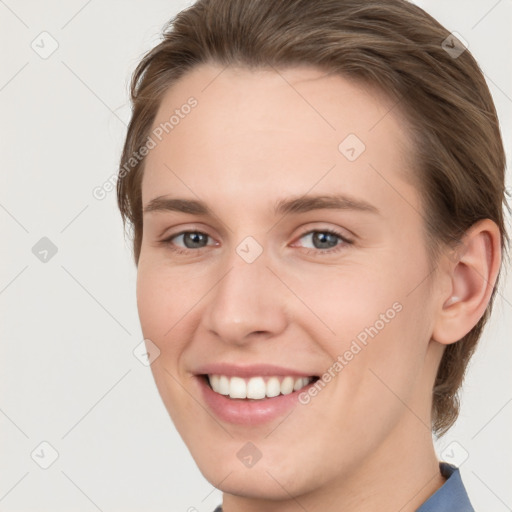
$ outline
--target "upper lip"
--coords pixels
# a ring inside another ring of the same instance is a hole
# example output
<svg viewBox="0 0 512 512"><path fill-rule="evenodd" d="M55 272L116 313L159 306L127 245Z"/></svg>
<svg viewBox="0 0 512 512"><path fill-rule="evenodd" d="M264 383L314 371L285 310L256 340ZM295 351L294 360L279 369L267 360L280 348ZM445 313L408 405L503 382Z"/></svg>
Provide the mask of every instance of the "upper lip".
<svg viewBox="0 0 512 512"><path fill-rule="evenodd" d="M199 367L193 372L198 375L219 375L244 377L248 378L258 376L283 376L306 377L314 376L316 374L281 366L265 364L236 365L225 363L211 363Z"/></svg>

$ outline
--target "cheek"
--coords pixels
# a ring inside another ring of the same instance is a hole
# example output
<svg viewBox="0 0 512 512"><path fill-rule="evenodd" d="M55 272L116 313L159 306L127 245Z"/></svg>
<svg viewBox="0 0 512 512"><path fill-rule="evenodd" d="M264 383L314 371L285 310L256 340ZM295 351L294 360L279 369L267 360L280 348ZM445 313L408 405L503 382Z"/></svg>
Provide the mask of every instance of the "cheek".
<svg viewBox="0 0 512 512"><path fill-rule="evenodd" d="M181 321L186 313L193 306L195 294L174 273L160 265L140 260L137 275L137 306L141 326L144 337L149 339L157 345L161 352L161 357L168 363L172 363L175 367L181 348L181 342L186 336L177 335L186 323Z"/></svg>
<svg viewBox="0 0 512 512"><path fill-rule="evenodd" d="M147 269L139 263L137 278L137 305L140 322L144 337L150 339L155 342L161 337L164 331L163 321L167 307L168 296L162 282L157 280L157 272L152 271Z"/></svg>
<svg viewBox="0 0 512 512"><path fill-rule="evenodd" d="M137 275L137 305L140 323L144 338L152 341L160 349L160 354L152 363L150 367L158 390L169 413L174 422L180 423L183 419L189 397L180 383L184 381L185 377L181 363L181 359L191 334L186 332L187 326L187 321L193 312L188 313L195 301L193 295L174 273L157 262L151 262L141 259L139 263Z"/></svg>
<svg viewBox="0 0 512 512"><path fill-rule="evenodd" d="M331 267L321 268L316 272L304 273L298 286L294 290L307 306L312 314L307 316L315 322L316 338L320 334L327 335L336 349L337 343L342 350L347 341L357 338L364 342L369 335L368 331L382 331L399 316L398 311L403 305L406 287L400 280L388 278L394 273L380 264L378 269L368 266L353 266L338 270Z"/></svg>
<svg viewBox="0 0 512 512"><path fill-rule="evenodd" d="M385 384L379 381L379 377L391 388L407 397L412 388L411 384L419 378L428 343L431 324L429 312L429 298L425 286L416 286L427 274L419 254L416 266L405 267L399 258L374 258L374 265L366 265L357 271L352 267L347 271L336 272L332 269L322 269L320 273L302 278L297 294L302 296L314 314L308 314L307 328L311 337L319 341L331 359L332 365L337 359L343 367L330 368L343 374L343 379L335 379L336 392L346 398L347 403L353 402L350 397L367 394L369 400L373 397L380 402L385 395ZM393 395L388 391L390 400Z"/></svg>

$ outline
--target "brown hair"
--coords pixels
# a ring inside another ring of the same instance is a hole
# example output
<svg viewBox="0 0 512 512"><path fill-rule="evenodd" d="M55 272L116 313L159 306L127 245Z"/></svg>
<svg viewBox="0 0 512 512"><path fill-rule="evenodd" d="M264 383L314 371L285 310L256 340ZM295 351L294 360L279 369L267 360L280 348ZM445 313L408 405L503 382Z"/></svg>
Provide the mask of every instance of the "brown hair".
<svg viewBox="0 0 512 512"><path fill-rule="evenodd" d="M502 250L506 250L507 233L505 228L502 204L507 205L504 186L505 158L496 111L490 93L477 63L467 49L459 55L449 49L463 49L444 27L420 8L404 0L200 0L179 14L164 27L163 41L145 55L134 72L131 83L132 114L122 154L117 186L118 203L125 227L128 220L132 230L135 263L138 264L143 231L141 193L144 158L133 158L146 143L163 95L169 87L195 66L202 63L241 66L249 69L274 67L278 69L298 65L309 65L375 86L397 101L399 110L405 115L411 127L411 140L414 146L414 178L422 194L427 246L434 263L441 247L453 247L464 232L478 220L488 218L494 221L500 229ZM440 436L456 421L459 410L458 392L468 363L490 313L497 288L497 282L485 313L465 337L445 349L433 389L432 428Z"/></svg>

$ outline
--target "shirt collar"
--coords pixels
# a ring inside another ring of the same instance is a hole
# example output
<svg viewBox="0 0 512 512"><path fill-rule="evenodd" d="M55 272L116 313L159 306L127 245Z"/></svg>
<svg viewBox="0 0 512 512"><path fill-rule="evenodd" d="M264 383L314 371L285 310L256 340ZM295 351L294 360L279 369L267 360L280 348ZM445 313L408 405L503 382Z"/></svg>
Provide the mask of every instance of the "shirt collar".
<svg viewBox="0 0 512 512"><path fill-rule="evenodd" d="M460 475L459 469L453 465L443 462L439 463L441 474L448 480L415 512L475 512L471 504Z"/></svg>

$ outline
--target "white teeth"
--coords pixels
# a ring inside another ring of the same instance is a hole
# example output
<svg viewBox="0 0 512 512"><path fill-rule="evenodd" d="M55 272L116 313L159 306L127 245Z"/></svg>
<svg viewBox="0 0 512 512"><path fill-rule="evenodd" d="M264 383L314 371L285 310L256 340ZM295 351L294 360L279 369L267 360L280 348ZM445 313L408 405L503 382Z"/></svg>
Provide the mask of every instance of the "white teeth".
<svg viewBox="0 0 512 512"><path fill-rule="evenodd" d="M213 389L219 393L225 395L229 395L230 386L229 379L225 376L220 376L219 378L218 385L218 389L215 389L213 384L210 379L210 385L211 383Z"/></svg>
<svg viewBox="0 0 512 512"><path fill-rule="evenodd" d="M219 389L219 385L220 377L219 375L211 375L209 378L211 385L213 389Z"/></svg>
<svg viewBox="0 0 512 512"><path fill-rule="evenodd" d="M307 385L308 381L307 379L299 378L297 380L296 378L293 388L293 390L296 391Z"/></svg>
<svg viewBox="0 0 512 512"><path fill-rule="evenodd" d="M276 377L272 377L267 381L266 386L266 396L269 397L274 397L279 395L281 391L281 386L278 378Z"/></svg>
<svg viewBox="0 0 512 512"><path fill-rule="evenodd" d="M265 397L266 393L266 387L264 379L261 377L252 378L248 381L247 388L247 398L254 399L261 399Z"/></svg>
<svg viewBox="0 0 512 512"><path fill-rule="evenodd" d="M294 381L293 377L284 377L282 384L281 382L281 393L286 395L287 394L293 393Z"/></svg>
<svg viewBox="0 0 512 512"><path fill-rule="evenodd" d="M245 379L240 377L228 377L224 375L209 375L208 377L212 389L219 394L226 395L234 399L251 399L255 400L260 399L276 397L280 394L286 395L299 390L311 382L311 378L305 377L295 378L291 376L287 376L283 378L275 377L271 377L266 380L262 377L253 377L249 379Z"/></svg>
<svg viewBox="0 0 512 512"><path fill-rule="evenodd" d="M229 390L229 394L230 398L237 398L242 399L247 398L247 386L244 379L239 377L232 377L230 380Z"/></svg>

